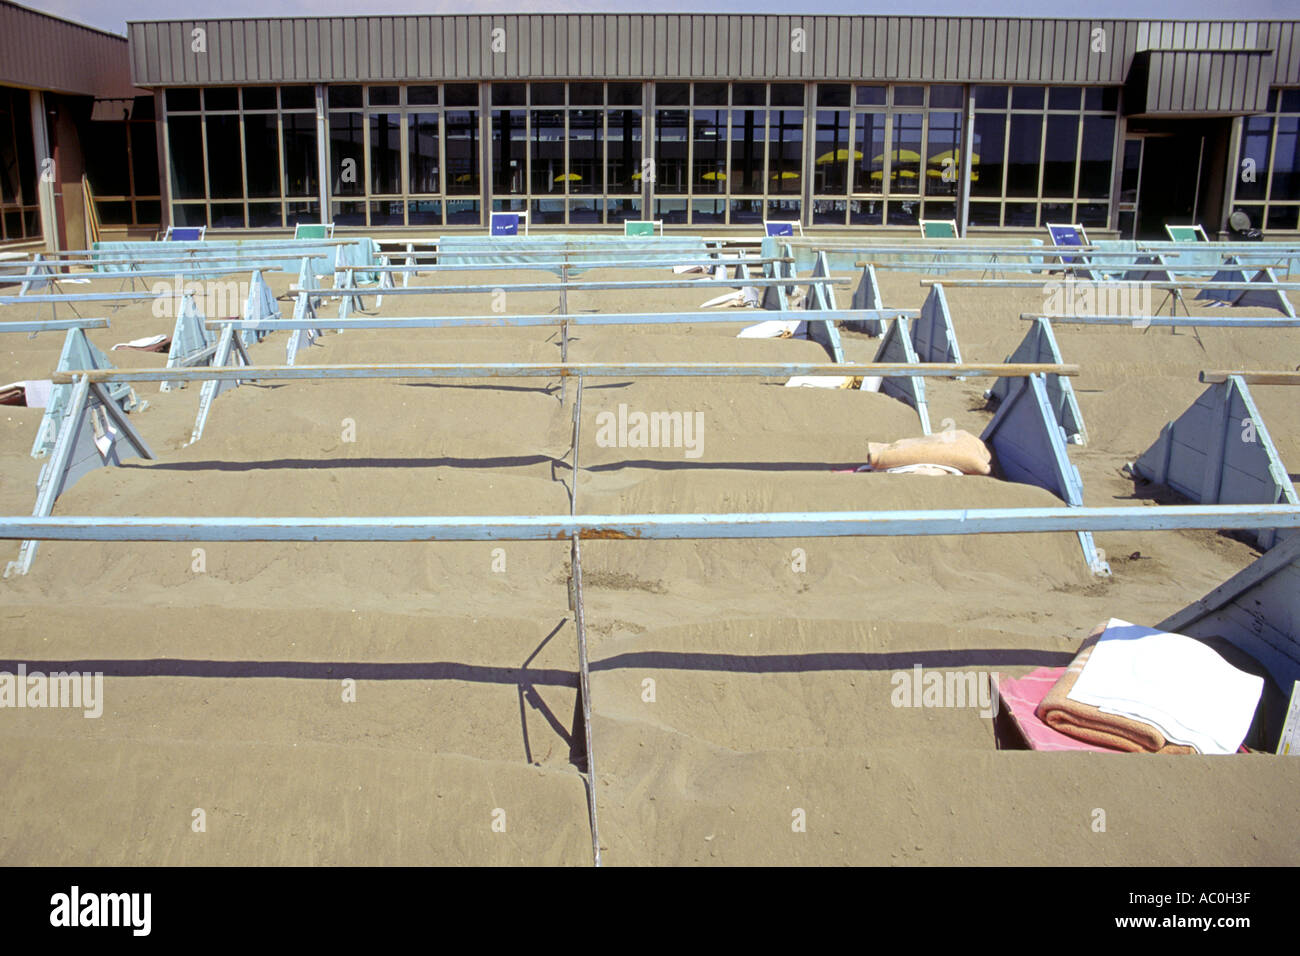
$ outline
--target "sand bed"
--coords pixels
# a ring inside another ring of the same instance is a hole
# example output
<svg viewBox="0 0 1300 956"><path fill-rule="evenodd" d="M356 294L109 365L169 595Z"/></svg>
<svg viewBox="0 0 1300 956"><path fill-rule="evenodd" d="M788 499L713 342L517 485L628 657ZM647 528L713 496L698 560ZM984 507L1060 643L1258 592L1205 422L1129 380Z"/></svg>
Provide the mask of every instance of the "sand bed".
<svg viewBox="0 0 1300 956"><path fill-rule="evenodd" d="M585 542L583 556L601 837L607 863L1295 863L1300 856L1295 763L1263 757L1155 759L996 752L990 722L976 710L893 707L891 675L922 667L1014 675L1067 661L1087 631L1110 615L1153 624L1247 565L1258 552L1241 540L1209 531L1099 535L1115 576L1092 578L1073 535L695 542ZM3 863L588 863L587 803L576 767L576 634L566 598L569 550L565 543L322 544L110 544L43 543L30 576L6 581L0 594L1 669L23 660L105 672L105 713L98 721L61 711L5 711L0 765L12 782L0 849ZM138 388L150 406L132 417L159 459L91 473L62 495L56 513L117 515L552 514L569 510L572 394L561 405L558 382L270 384L242 387L217 398L202 441L187 447L200 390ZM647 379L592 382L584 388L577 506L588 513L1058 506L1050 493L989 478L929 479L842 473L865 460L865 443L915 434L915 413L880 394L781 388L777 380ZM1091 443L1071 449L1090 505L1152 506L1160 497L1119 474L1203 390L1195 375L1202 367L1291 368L1300 360L1300 331L1057 328L1064 359L1084 367L1075 383ZM735 324L573 329L570 361L826 361L822 347L800 340L736 340L735 332L763 315L737 311ZM553 328L330 332L299 363L559 360ZM948 290L964 358L1001 361L1025 334L1018 314L1044 308L1039 290ZM698 457L681 448L603 447L596 422L620 406L703 416ZM8 514L30 511L39 463L28 455L40 411L6 408L0 451L0 504ZM570 293L571 311L690 311L719 290ZM992 416L981 399L989 380L928 381L931 420L979 432ZM1300 414L1285 388L1253 389L1284 462L1300 470ZM5 380L41 377L57 359L62 333L0 340ZM490 295L388 296L380 315L491 314ZM113 328L88 334L101 347L171 328L140 303L108 312ZM889 272L881 280L887 306L918 308L926 295L914 275ZM535 281L546 273L488 270L419 277L419 284ZM558 294L509 293L508 313L551 312ZM845 332L848 358L869 361L879 340ZM284 334L253 346L255 362L282 363ZM666 270L588 272L580 278L664 278ZM115 364L159 367L164 356L117 351ZM191 832L192 809L207 810L207 833ZM1108 811L1107 833L1092 832L1093 809ZM808 832L791 832L793 811L805 811ZM356 681L356 702L344 702L345 679ZM27 305L4 317L37 317Z"/></svg>

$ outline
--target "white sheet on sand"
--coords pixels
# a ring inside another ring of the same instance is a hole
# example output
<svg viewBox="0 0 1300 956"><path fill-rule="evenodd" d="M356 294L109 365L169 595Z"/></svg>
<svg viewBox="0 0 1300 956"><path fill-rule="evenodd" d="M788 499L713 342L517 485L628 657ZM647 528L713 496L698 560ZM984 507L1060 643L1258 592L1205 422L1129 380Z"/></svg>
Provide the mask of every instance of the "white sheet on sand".
<svg viewBox="0 0 1300 956"><path fill-rule="evenodd" d="M145 349L158 345L168 337L164 334L157 335L131 340L125 343L118 343L113 345L112 350L131 349Z"/></svg>
<svg viewBox="0 0 1300 956"><path fill-rule="evenodd" d="M15 382L0 386L0 391L18 386L24 388L25 403L26 407L39 408L44 408L48 406L49 398L53 383L49 380L31 380Z"/></svg>
<svg viewBox="0 0 1300 956"><path fill-rule="evenodd" d="M747 286L737 291L729 292L711 299L703 303L699 308L704 309L721 306L741 308L750 307L757 307L760 299L756 288Z"/></svg>
<svg viewBox="0 0 1300 956"><path fill-rule="evenodd" d="M805 387L835 389L846 388L851 381L851 377L815 376L794 376L785 383L785 387Z"/></svg>
<svg viewBox="0 0 1300 956"><path fill-rule="evenodd" d="M778 338L787 333L795 337L806 335L806 323L799 320L769 320L743 329L736 336L740 338Z"/></svg>
<svg viewBox="0 0 1300 956"><path fill-rule="evenodd" d="M1069 695L1070 699L1096 706L1105 712L1153 723L1169 741L1194 747L1202 754L1228 754L1236 752L1248 732L1263 689L1263 679L1234 668L1209 647L1188 637L1111 619Z"/></svg>

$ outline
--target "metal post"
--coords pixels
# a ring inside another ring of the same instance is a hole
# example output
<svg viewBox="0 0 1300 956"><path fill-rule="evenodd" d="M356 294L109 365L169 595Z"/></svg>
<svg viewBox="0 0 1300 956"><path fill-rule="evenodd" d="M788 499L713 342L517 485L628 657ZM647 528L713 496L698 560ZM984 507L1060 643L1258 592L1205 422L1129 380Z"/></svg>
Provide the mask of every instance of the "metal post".
<svg viewBox="0 0 1300 956"><path fill-rule="evenodd" d="M34 156L37 173L37 189L41 226L46 250L51 252L59 250L58 221L54 198L54 182L53 169L50 169L50 179L45 178L46 160L53 162L49 141L46 111L42 91L32 90L30 94L30 105Z"/></svg>
<svg viewBox="0 0 1300 956"><path fill-rule="evenodd" d="M328 128L326 118L326 88L324 84L315 84L318 179L320 210L320 222L325 225L331 221L330 204L330 182L327 145L328 141Z"/></svg>
<svg viewBox="0 0 1300 956"><path fill-rule="evenodd" d="M960 211L959 234L962 238L966 238L969 219L970 188L972 172L972 159L974 132L974 115L973 88L969 85L965 85L965 98L966 108L961 150L961 169L959 183L959 207Z"/></svg>

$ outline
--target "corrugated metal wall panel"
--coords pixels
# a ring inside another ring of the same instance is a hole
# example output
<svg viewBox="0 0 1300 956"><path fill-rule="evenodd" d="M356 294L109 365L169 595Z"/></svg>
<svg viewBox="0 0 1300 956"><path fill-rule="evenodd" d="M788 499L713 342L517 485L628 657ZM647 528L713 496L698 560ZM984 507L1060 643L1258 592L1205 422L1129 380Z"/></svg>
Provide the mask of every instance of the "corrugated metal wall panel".
<svg viewBox="0 0 1300 956"><path fill-rule="evenodd" d="M131 23L125 69L141 85L180 85L197 83L391 81L406 77L455 80L585 76L691 78L762 76L783 79L855 79L1122 84L1134 55L1141 50L1275 50L1275 83L1300 85L1300 34L1294 22L1020 20L985 18L668 14L500 14L488 16L424 16ZM30 51L49 47L29 44L0 59L0 70L44 69ZM207 57L189 52L190 29L197 24L209 32ZM491 53L491 30L506 29L506 52ZM793 29L805 30L806 54L791 53ZM1106 51L1091 51L1093 28L1105 30ZM7 38L0 28L0 51Z"/></svg>

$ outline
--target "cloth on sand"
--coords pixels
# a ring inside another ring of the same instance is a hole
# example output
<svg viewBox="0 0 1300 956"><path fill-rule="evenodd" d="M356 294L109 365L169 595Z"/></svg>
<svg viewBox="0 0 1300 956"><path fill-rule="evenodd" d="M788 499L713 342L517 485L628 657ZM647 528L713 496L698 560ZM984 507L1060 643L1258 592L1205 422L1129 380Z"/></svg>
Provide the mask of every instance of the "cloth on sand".
<svg viewBox="0 0 1300 956"><path fill-rule="evenodd" d="M1183 635L1165 632L1112 618L1091 648L1091 652L1067 697L1071 703L1094 707L1106 715L1150 725L1169 743L1186 746L1206 754L1229 754L1237 751L1251 726L1263 691L1264 679L1235 668L1204 643Z"/></svg>
<svg viewBox="0 0 1300 956"><path fill-rule="evenodd" d="M154 336L131 340L127 342L114 344L111 350L135 350L153 352L159 352L168 350L172 339L163 333Z"/></svg>
<svg viewBox="0 0 1300 956"><path fill-rule="evenodd" d="M0 387L0 405L34 407L44 408L48 406L52 385L51 380L31 380L11 383Z"/></svg>
<svg viewBox="0 0 1300 956"><path fill-rule="evenodd" d="M890 443L868 442L868 461L874 471L885 471L907 465L926 464L943 465L954 468L967 475L991 475L991 455L986 445L977 437L963 430L948 430L936 435L903 439Z"/></svg>
<svg viewBox="0 0 1300 956"><path fill-rule="evenodd" d="M1004 678L997 683L1003 707L1032 750L1041 751L1088 751L1110 753L1125 752L1081 740L1062 733L1040 720L1036 711L1045 696L1067 670L1063 667L1039 667L1023 677L1015 679Z"/></svg>

